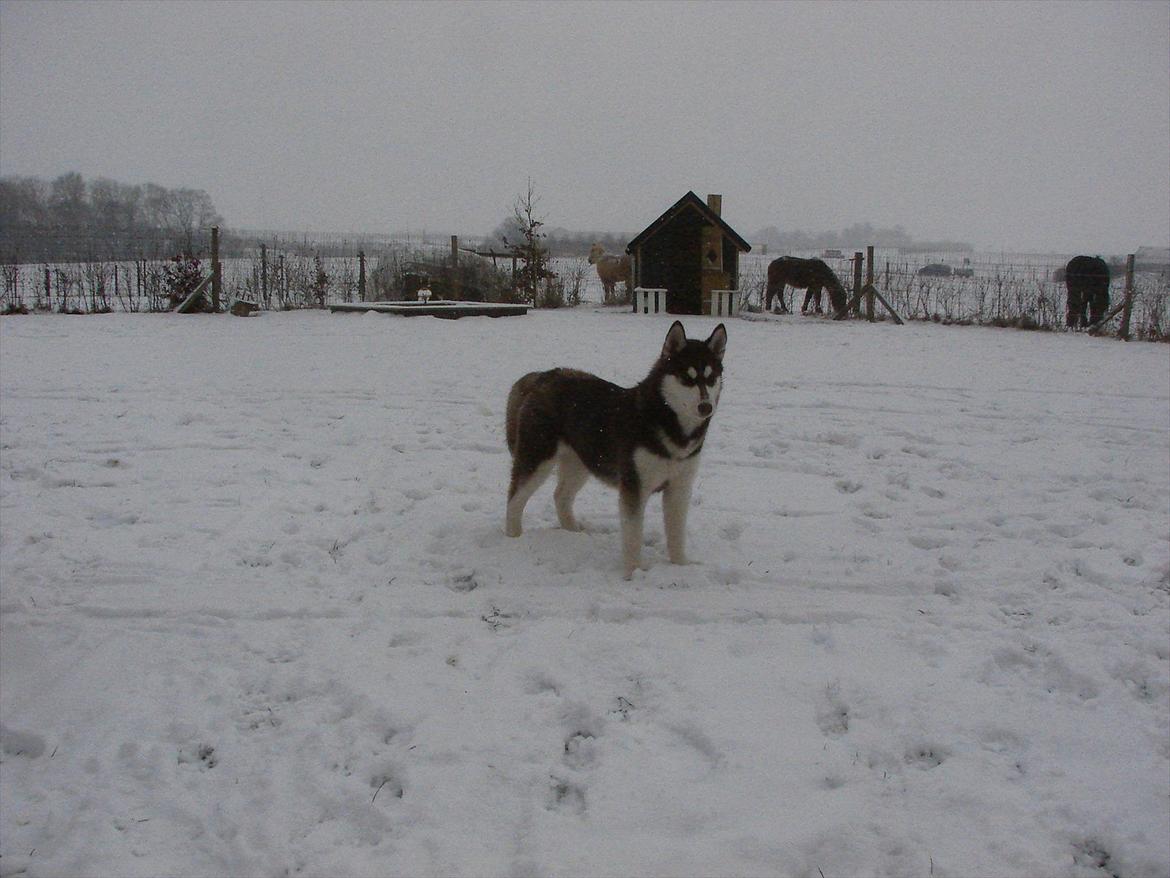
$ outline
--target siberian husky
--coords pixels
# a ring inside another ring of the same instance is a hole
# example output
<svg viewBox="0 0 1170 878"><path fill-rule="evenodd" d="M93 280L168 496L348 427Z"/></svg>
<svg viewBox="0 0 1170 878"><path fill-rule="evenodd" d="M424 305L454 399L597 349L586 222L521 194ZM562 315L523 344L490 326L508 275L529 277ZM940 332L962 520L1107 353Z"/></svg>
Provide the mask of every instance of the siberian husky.
<svg viewBox="0 0 1170 878"><path fill-rule="evenodd" d="M633 388L623 388L583 371L561 368L526 374L513 385L507 403L506 440L513 459L506 515L506 535L520 537L524 506L557 465L559 474L554 496L559 523L568 530L580 530L572 510L573 499L591 474L619 491L623 571L627 580L641 564L644 512L650 495L662 490L667 553L671 563L686 564L685 525L692 488L709 423L717 406L722 386L722 362L727 340L725 325L719 324L705 342L687 339L683 325L676 320L667 334L661 353L647 376Z"/></svg>

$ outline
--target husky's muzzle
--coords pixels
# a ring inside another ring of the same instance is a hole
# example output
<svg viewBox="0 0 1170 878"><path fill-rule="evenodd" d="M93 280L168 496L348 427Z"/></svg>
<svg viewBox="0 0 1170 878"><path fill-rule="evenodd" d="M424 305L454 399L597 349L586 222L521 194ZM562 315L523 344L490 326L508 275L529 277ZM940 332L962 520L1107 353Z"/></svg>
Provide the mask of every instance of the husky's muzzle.
<svg viewBox="0 0 1170 878"><path fill-rule="evenodd" d="M700 402L697 408L699 415L704 418L709 418L713 413L714 409L709 400L709 391L706 385L701 380L697 385L700 392Z"/></svg>

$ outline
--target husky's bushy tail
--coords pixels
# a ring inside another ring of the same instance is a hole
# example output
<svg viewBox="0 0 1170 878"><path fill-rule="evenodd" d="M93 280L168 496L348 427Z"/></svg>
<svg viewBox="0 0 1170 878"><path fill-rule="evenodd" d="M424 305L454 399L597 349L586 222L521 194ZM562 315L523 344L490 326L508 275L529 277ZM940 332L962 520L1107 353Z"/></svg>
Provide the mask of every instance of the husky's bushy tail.
<svg viewBox="0 0 1170 878"><path fill-rule="evenodd" d="M544 372L531 372L518 379L512 387L508 397L506 411L506 442L510 453L515 454L518 441L519 423L519 409L531 391L536 386Z"/></svg>

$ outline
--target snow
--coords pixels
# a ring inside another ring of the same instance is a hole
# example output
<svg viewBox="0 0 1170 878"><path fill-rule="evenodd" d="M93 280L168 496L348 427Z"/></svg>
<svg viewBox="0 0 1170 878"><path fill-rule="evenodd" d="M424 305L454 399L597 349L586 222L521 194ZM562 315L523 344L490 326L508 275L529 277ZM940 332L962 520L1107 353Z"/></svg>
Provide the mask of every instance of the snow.
<svg viewBox="0 0 1170 878"><path fill-rule="evenodd" d="M622 582L615 494L593 481L576 501L586 533L559 531L548 484L530 502L521 539L502 535L508 463L502 427L509 384L526 371L568 364L631 385L647 372L671 320L586 307L503 319L443 320L300 312L253 317L142 315L8 317L0 322L0 866L3 876L409 875L1164 876L1170 873L1170 348L1076 335L784 318L730 320L724 391L696 482L687 567L667 564L657 497L648 509L646 571ZM688 334L707 337L716 320L687 318Z"/></svg>

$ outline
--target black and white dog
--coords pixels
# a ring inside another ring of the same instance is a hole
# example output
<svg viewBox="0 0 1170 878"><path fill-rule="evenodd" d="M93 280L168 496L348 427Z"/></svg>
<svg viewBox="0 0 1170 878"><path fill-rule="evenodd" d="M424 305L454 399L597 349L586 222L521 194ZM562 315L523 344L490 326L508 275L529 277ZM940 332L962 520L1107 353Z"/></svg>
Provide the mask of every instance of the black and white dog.
<svg viewBox="0 0 1170 878"><path fill-rule="evenodd" d="M668 332L660 355L647 376L634 387L624 388L585 372L561 368L526 374L513 385L507 403L506 440L513 459L506 518L506 534L515 537L521 535L524 506L557 465L559 474L554 499L561 527L580 530L573 514L572 502L590 474L618 490L625 579L629 579L640 564L645 506L651 494L662 490L666 544L671 563L686 564L685 527L691 493L709 423L717 407L722 385L722 363L727 338L725 326L720 323L705 342L687 339L683 325L676 320Z"/></svg>

